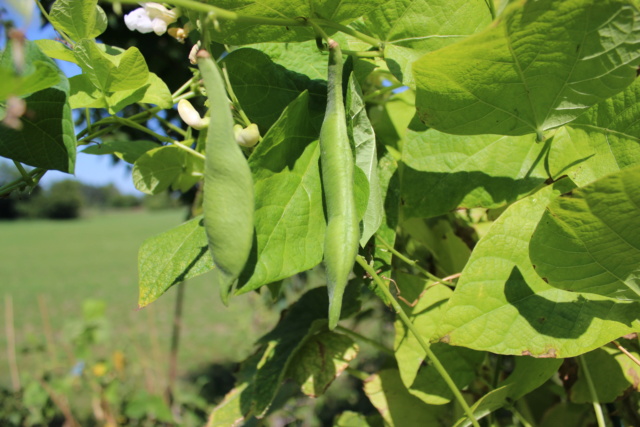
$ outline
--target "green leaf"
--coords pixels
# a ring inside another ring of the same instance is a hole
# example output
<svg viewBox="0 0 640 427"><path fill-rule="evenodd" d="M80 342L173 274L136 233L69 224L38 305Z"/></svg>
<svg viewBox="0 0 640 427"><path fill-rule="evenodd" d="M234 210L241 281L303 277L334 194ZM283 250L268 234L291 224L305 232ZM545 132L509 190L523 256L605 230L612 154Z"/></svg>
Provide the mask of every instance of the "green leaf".
<svg viewBox="0 0 640 427"><path fill-rule="evenodd" d="M548 177L544 161L545 155L555 146L550 142L535 145L533 136L529 135L517 137L494 135L462 136L450 135L430 129L424 132L408 131L405 137L402 158L406 166L403 170L402 183L403 212L406 218L421 217L427 218L444 214L457 208L471 208L475 207L496 208L516 200L543 183Z"/></svg>
<svg viewBox="0 0 640 427"><path fill-rule="evenodd" d="M76 140L69 102L69 83L65 75L56 66L52 60L42 53L34 43L27 41L24 46L25 67L24 72L27 76L34 73L38 68L46 67L50 70L57 70L57 83L45 89L37 91L25 98L27 113L21 117L22 129L18 130L0 125L0 156L6 157L28 165L70 173L74 171L76 152ZM7 69L13 63L12 50L8 44L0 60L1 68ZM45 71L46 87L53 81L51 71ZM32 82L31 90L43 86L36 82Z"/></svg>
<svg viewBox="0 0 640 427"><path fill-rule="evenodd" d="M307 76L312 80L326 80L327 76L327 54L319 51L315 41L310 41L299 43L263 43L251 45L246 47L258 50L266 54L274 63L282 66L290 71Z"/></svg>
<svg viewBox="0 0 640 427"><path fill-rule="evenodd" d="M322 331L306 340L302 346L297 351L295 357L295 364L291 364L286 375L302 385L302 392L311 397L317 397L323 394L329 386L349 365L358 353L359 348L349 337L326 330Z"/></svg>
<svg viewBox="0 0 640 427"><path fill-rule="evenodd" d="M319 154L317 126L309 115L309 94L304 92L290 104L256 148L249 160L253 176L255 200L255 211L254 218L256 242L244 271L240 277L238 293L244 293L312 268L322 261L323 248L321 244L326 226L324 218L319 163Z"/></svg>
<svg viewBox="0 0 640 427"><path fill-rule="evenodd" d="M12 70L12 64L7 64L8 61L3 60L0 70L0 102L5 100L12 96L23 97L38 91L46 89L59 83L61 79L58 68L52 62L38 61L34 61L31 67L33 71L27 75L21 76L16 75Z"/></svg>
<svg viewBox="0 0 640 427"><path fill-rule="evenodd" d="M149 73L147 82L143 85L135 89L119 91L106 96L97 88L91 83L86 75L82 74L75 76L70 79L71 89L71 94L70 101L72 108L107 108L111 114L115 114L127 106L138 102L158 105L159 107L167 109L172 107L173 103L172 95L163 80L153 73Z"/></svg>
<svg viewBox="0 0 640 427"><path fill-rule="evenodd" d="M343 411L337 418L334 422L333 427L371 427L379 425L382 426L382 420L378 419L380 423L373 423L369 422L368 417L366 417L362 414L357 412L347 411Z"/></svg>
<svg viewBox="0 0 640 427"><path fill-rule="evenodd" d="M630 388L636 391L640 388L640 367L636 364L626 355L617 349L606 346L581 356L586 362L597 396L597 403L609 403L624 395ZM584 365L579 362L578 378L571 388L569 394L571 401L575 403L592 403L594 400L590 392L587 380L584 373ZM638 352L631 352L634 357L638 357Z"/></svg>
<svg viewBox="0 0 640 427"><path fill-rule="evenodd" d="M398 318L395 323L395 353L401 378L410 393L430 405L444 405L454 398L452 392L426 356L425 352L416 338ZM416 305L405 307L405 311L423 338L430 338L436 331L438 322L442 314L442 306L452 294L452 290L443 285L437 285L414 276L398 273L397 282L403 302ZM452 378L457 387L461 389L467 386L476 377L476 368L484 358L484 354L469 349L453 347L442 343L435 343L431 348Z"/></svg>
<svg viewBox="0 0 640 427"><path fill-rule="evenodd" d="M597 294L614 298L640 300L640 165L620 171L554 200L549 204L530 241L530 258L536 269L536 273L552 286L569 291Z"/></svg>
<svg viewBox="0 0 640 427"><path fill-rule="evenodd" d="M186 151L175 146L162 146L146 152L136 160L132 173L134 184L138 190L148 194L157 194L166 190L170 187L176 190L186 191L203 178L204 160L195 157Z"/></svg>
<svg viewBox="0 0 640 427"><path fill-rule="evenodd" d="M145 240L139 250L138 259L139 281L139 297L138 304L140 308L152 303L172 286L181 282L209 271L213 268L213 262L210 254L202 216L199 216L177 227L158 235Z"/></svg>
<svg viewBox="0 0 640 427"><path fill-rule="evenodd" d="M76 63L77 65L77 60L72 50L63 43L54 40L46 39L35 40L34 42L40 49L43 53L51 58L56 59L63 60L69 62Z"/></svg>
<svg viewBox="0 0 640 427"><path fill-rule="evenodd" d="M239 427L243 424L247 415L243 410L242 400L244 397L244 393L248 386L248 383L242 383L234 388L225 395L223 400L213 409L206 425L208 427Z"/></svg>
<svg viewBox="0 0 640 427"><path fill-rule="evenodd" d="M418 398L410 394L402 383L398 371L394 369L385 369L379 371L368 379L364 386L365 393L373 405L379 412L388 426L393 427L416 426L436 426L441 424L439 419L443 411L443 407L426 405Z"/></svg>
<svg viewBox="0 0 640 427"><path fill-rule="evenodd" d="M522 135L536 132L540 138L543 132L569 122L597 103L618 93L634 81L640 56L640 13L628 0L538 0L512 3L490 28L462 41L426 55L416 62L413 69L418 90L416 103L421 119L430 126L444 132L458 134L483 134Z"/></svg>
<svg viewBox="0 0 640 427"><path fill-rule="evenodd" d="M94 41L85 39L76 44L74 48L74 53L82 70L92 84L106 94L119 91L137 89L149 80L149 71L144 58L137 48L131 47L123 53L112 55L99 49Z"/></svg>
<svg viewBox="0 0 640 427"><path fill-rule="evenodd" d="M309 18L321 18L338 23L347 24L386 2L388 0L370 0L366 2L360 2L336 0L325 0L304 2L281 0L217 0L214 5L221 8L231 10L241 15L259 16L267 18L301 20ZM231 20L219 20L219 31L211 32L211 36L214 40L224 44L239 45L267 42L287 42L311 40L315 38L315 32L308 26L281 26L267 25Z"/></svg>
<svg viewBox="0 0 640 427"><path fill-rule="evenodd" d="M640 163L640 128L637 118L640 113L640 81L637 80L621 93L596 105L563 129L559 129L553 138L553 143L549 158L550 167L568 175L578 186L583 186L616 171Z"/></svg>
<svg viewBox="0 0 640 427"><path fill-rule="evenodd" d="M92 39L103 33L107 27L107 18L105 12L98 4L98 0L85 0L81 1L73 0L56 0L49 14L49 20L57 30L64 32L73 40L78 41L85 39Z"/></svg>
<svg viewBox="0 0 640 427"><path fill-rule="evenodd" d="M324 81L310 80L307 76L290 71L281 66L276 64L264 53L254 49L243 48L232 52L224 60L234 91L246 113L252 121L258 125L260 131L264 134L279 117L284 109L304 91L308 89L310 96L311 117L315 118L323 115L326 98L326 86Z"/></svg>
<svg viewBox="0 0 640 427"><path fill-rule="evenodd" d="M364 246L380 227L384 215L382 195L380 191L380 183L378 177L378 164L375 134L368 117L361 89L353 74L350 75L346 103L348 133L352 144L355 148L355 154L356 164L366 177L368 182L368 198L363 220L363 230L361 235L360 244Z"/></svg>
<svg viewBox="0 0 640 427"><path fill-rule="evenodd" d="M415 87L411 70L412 64L426 53L445 47L481 30L491 22L491 15L489 9L484 1L455 0L401 0L387 2L384 6L376 9L367 15L365 22L367 29L384 42L384 57L389 69L398 80L411 87Z"/></svg>
<svg viewBox="0 0 640 427"><path fill-rule="evenodd" d="M539 387L555 374L562 363L562 360L554 360L536 359L528 357L518 357L516 360L516 366L514 370L507 379L498 384L497 388L486 394L471 407L476 419L480 419L492 412L504 406L509 405ZM454 427L470 426L471 422L465 417L458 421Z"/></svg>
<svg viewBox="0 0 640 427"><path fill-rule="evenodd" d="M297 352L315 333L326 330L326 318L328 310L328 297L326 287L319 287L306 292L296 303L291 306L282 319L274 329L260 339L259 343L266 344L267 348L263 354L253 381L252 412L258 417L262 416L269 407L288 371L290 365L298 361L296 356ZM357 299L359 295L359 289L355 286L348 286L345 295L343 302L342 318L348 317L360 308Z"/></svg>
<svg viewBox="0 0 640 427"><path fill-rule="evenodd" d="M137 159L149 150L159 148L158 144L152 141L142 140L137 141L111 140L92 145L84 149L82 152L87 154L100 155L114 155L128 163L134 164Z"/></svg>
<svg viewBox="0 0 640 427"><path fill-rule="evenodd" d="M441 341L501 354L529 355L547 357L571 357L596 348L616 338L634 331L640 327L637 317L640 304L628 303L591 294L574 293L555 288L544 282L536 273L529 259L528 243L549 202L556 196L572 189L571 182L561 181L513 204L502 214L476 246L448 303L438 331Z"/></svg>

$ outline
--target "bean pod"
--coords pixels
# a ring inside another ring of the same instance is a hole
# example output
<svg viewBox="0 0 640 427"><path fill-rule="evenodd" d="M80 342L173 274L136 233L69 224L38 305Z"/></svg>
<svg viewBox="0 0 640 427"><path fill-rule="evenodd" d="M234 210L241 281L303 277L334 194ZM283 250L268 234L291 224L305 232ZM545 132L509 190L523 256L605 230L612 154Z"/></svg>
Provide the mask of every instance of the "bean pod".
<svg viewBox="0 0 640 427"><path fill-rule="evenodd" d="M342 76L343 62L340 47L335 41L329 39L328 90L327 105L324 119L321 129L320 138L322 179L327 211L327 226L324 244L324 259L329 297L329 328L334 329L340 318L343 295L357 254L360 234L354 194L354 160L348 137L342 87Z"/></svg>
<svg viewBox="0 0 640 427"><path fill-rule="evenodd" d="M199 67L212 111L207 137L203 205L205 226L210 250L215 266L214 270L217 277L223 302L227 303L229 295L245 265L252 247L254 203L253 186L251 172L244 154L236 142L233 129L234 124L222 76L217 65L206 51L202 50L197 54Z"/></svg>

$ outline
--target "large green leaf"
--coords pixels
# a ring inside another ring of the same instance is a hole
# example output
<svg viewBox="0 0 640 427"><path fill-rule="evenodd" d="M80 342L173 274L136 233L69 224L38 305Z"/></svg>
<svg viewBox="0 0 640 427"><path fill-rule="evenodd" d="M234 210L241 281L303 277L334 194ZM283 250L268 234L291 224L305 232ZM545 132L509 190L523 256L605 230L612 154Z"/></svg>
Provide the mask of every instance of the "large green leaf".
<svg viewBox="0 0 640 427"><path fill-rule="evenodd" d="M460 136L447 134L431 129L423 132L408 130L404 140L403 161L406 167L403 169L402 184L403 211L406 218L437 216L453 210L459 207L466 208L478 207L495 208L511 202L525 195L548 178L544 160L552 144L534 144L534 136L528 135L517 137L494 135Z"/></svg>
<svg viewBox="0 0 640 427"><path fill-rule="evenodd" d="M378 176L378 164L375 134L372 126L368 118L362 91L357 81L352 73L349 79L346 102L347 120L347 127L350 140L355 149L355 156L356 164L366 177L368 184L368 197L366 203L366 208L362 222L363 226L360 243L363 247L375 233L381 225L384 213L383 201Z"/></svg>
<svg viewBox="0 0 640 427"><path fill-rule="evenodd" d="M273 62L284 67L290 71L305 75L313 80L326 80L327 76L327 53L320 52L315 41L309 41L300 43L263 43L247 46L260 51L268 55Z"/></svg>
<svg viewBox="0 0 640 427"><path fill-rule="evenodd" d="M287 105L297 98L302 91L309 90L312 112L311 117L315 118L323 115L326 98L326 84L322 81L309 79L307 76L290 71L275 63L264 53L254 49L244 48L232 52L224 60L233 89L246 113L253 122L257 124L262 133L265 133L278 118Z"/></svg>
<svg viewBox="0 0 640 427"><path fill-rule="evenodd" d="M636 364L626 355L616 348L605 346L582 356L585 363L580 359L579 364L578 378L571 387L569 395L572 402L577 403L593 402L594 398L591 393L585 374L585 365L588 370L597 396L597 402L604 403L613 402L631 389L637 392L640 387L640 367ZM632 356L638 358L638 352L631 352Z"/></svg>
<svg viewBox="0 0 640 427"><path fill-rule="evenodd" d="M597 103L618 93L634 81L640 56L640 13L629 0L530 0L511 3L490 28L458 43L425 55L414 64L414 75L417 85L417 107L422 120L429 125L441 131L458 134L479 134L490 133L508 135L536 133L541 137L543 132L569 122Z"/></svg>
<svg viewBox="0 0 640 427"><path fill-rule="evenodd" d="M395 323L395 353L401 378L410 393L426 403L433 405L444 405L453 399L453 394L443 379L433 366L416 338L406 327L403 322L398 319ZM422 337L429 338L436 332L438 322L442 314L442 306L452 294L452 290L443 285L437 285L417 277L404 274L399 274L396 279L403 300L416 305L405 307L405 311ZM475 378L477 367L485 357L483 353L459 347L454 347L438 342L430 347L449 373L458 388L464 388Z"/></svg>
<svg viewBox="0 0 640 427"><path fill-rule="evenodd" d="M487 26L491 21L491 15L485 0L392 0L386 2L384 7L380 7L369 13L365 21L367 29L384 42L384 57L390 71L404 84L415 87L411 70L412 63L425 54L461 40Z"/></svg>
<svg viewBox="0 0 640 427"><path fill-rule="evenodd" d="M138 190L148 194L158 194L170 188L177 190L186 191L203 178L204 161L175 146L162 146L145 152L135 162L132 174L134 184Z"/></svg>
<svg viewBox="0 0 640 427"><path fill-rule="evenodd" d="M599 103L565 127L560 129L555 133L549 157L550 168L566 174L579 186L583 186L616 171L640 163L640 125L637 119L640 114L640 81L636 80L633 84L617 95ZM564 167L559 163L567 163L567 159L572 167Z"/></svg>
<svg viewBox="0 0 640 427"><path fill-rule="evenodd" d="M498 384L497 388L486 394L471 407L476 419L480 419L492 412L502 407L512 403L544 384L549 378L555 374L562 363L562 360L552 360L536 359L528 357L518 357L516 360L516 365L514 370L507 379ZM465 417L458 421L454 427L468 427L472 423Z"/></svg>
<svg viewBox="0 0 640 427"><path fill-rule="evenodd" d="M27 41L24 46L24 56L25 60L24 75L28 76L38 72L43 67L49 69L42 74L44 86L50 86L26 97L26 114L21 117L22 129L19 130L0 125L0 155L32 166L72 173L74 171L76 152L76 140L69 102L69 83L63 72L58 70L54 62L40 51L34 43ZM0 69L13 69L13 61L11 45L9 43L0 60ZM51 71L57 69L57 83L53 85ZM41 84L33 81L29 90L41 88Z"/></svg>
<svg viewBox="0 0 640 427"><path fill-rule="evenodd" d="M303 21L309 18L319 18L328 20L338 23L347 24L386 2L388 0L369 0L365 2L336 0L320 0L300 1L278 0L207 0L207 2L242 15L250 15L278 19L287 19ZM283 42L313 40L316 34L310 26L279 26L258 24L253 22L240 20L220 20L219 25L219 31L211 32L211 36L217 41L225 44L238 45L266 42Z"/></svg>
<svg viewBox="0 0 640 427"><path fill-rule="evenodd" d="M426 405L419 399L408 392L401 380L398 371L394 369L385 369L379 371L368 379L364 387L365 393L375 408L379 411L387 426L394 427L417 426L439 426L448 424L440 420L443 413L443 407Z"/></svg>
<svg viewBox="0 0 640 427"><path fill-rule="evenodd" d="M323 248L321 244L326 226L324 219L319 161L318 135L313 120L309 115L309 94L305 92L291 103L256 148L249 160L253 176L255 199L254 221L256 241L244 271L239 279L238 292L244 293L312 268L322 261Z"/></svg>
<svg viewBox="0 0 640 427"><path fill-rule="evenodd" d="M552 286L570 291L598 294L614 298L640 300L640 165L613 174L552 201L547 208L530 241L530 258L536 269L536 273Z"/></svg>
<svg viewBox="0 0 640 427"><path fill-rule="evenodd" d="M144 241L139 250L138 259L139 281L139 307L143 307L154 301L172 286L181 282L209 271L213 268L213 262L210 254L202 217L199 216L177 227Z"/></svg>
<svg viewBox="0 0 640 427"><path fill-rule="evenodd" d="M542 357L571 357L596 348L618 337L637 330L640 326L637 315L640 304L623 302L602 296L564 291L550 286L537 275L529 259L529 241L548 204L554 197L571 189L563 179L559 182L513 204L502 214L476 246L442 318L438 334L441 340L449 343L502 354L531 355Z"/></svg>
<svg viewBox="0 0 640 427"><path fill-rule="evenodd" d="M49 14L49 20L57 30L61 30L74 40L79 41L83 39L92 39L103 33L107 27L107 18L105 13L102 8L98 5L98 0L56 0Z"/></svg>

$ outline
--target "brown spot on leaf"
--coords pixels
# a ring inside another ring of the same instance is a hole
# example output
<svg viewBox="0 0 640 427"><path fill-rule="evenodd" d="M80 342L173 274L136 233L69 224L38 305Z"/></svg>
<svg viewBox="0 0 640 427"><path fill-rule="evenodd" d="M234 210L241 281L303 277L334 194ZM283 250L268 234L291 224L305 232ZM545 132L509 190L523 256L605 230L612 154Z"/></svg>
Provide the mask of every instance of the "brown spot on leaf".
<svg viewBox="0 0 640 427"><path fill-rule="evenodd" d="M632 333L622 336L622 338L630 340L634 340L638 338L638 333Z"/></svg>
<svg viewBox="0 0 640 427"><path fill-rule="evenodd" d="M451 342L450 341L450 336L448 335L446 335L440 338L440 342L447 343Z"/></svg>
<svg viewBox="0 0 640 427"><path fill-rule="evenodd" d="M555 358L557 357L556 350L553 348L551 348L547 350L547 352L536 357L543 358Z"/></svg>
<svg viewBox="0 0 640 427"><path fill-rule="evenodd" d="M522 356L530 356L532 355L530 351L526 350L522 352Z"/></svg>
<svg viewBox="0 0 640 427"><path fill-rule="evenodd" d="M546 318L544 317L540 317L538 320L539 323L544 323L546 320Z"/></svg>
<svg viewBox="0 0 640 427"><path fill-rule="evenodd" d="M548 279L546 277L542 277L542 280L547 283L549 283Z"/></svg>

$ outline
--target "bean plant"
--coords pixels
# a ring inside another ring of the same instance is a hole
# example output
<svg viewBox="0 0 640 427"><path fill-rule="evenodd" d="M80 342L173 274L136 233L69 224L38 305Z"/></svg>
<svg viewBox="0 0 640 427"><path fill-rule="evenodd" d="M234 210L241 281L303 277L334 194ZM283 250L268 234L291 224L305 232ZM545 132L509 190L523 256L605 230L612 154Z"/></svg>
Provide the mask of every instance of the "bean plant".
<svg viewBox="0 0 640 427"><path fill-rule="evenodd" d="M97 0L57 0L49 11L35 2L61 39L27 41L14 30L0 60L0 155L12 160L23 177L0 188L1 195L30 191L50 169L73 174L77 150L96 155L114 155L133 165L133 183L144 194L196 191L190 220L144 242L139 253L139 306L143 308L188 278L207 273L214 291L226 302L253 291L279 297L294 280L316 273L325 285L308 289L288 307L277 325L256 343L256 352L243 363L235 387L210 414L210 427L262 423L277 406L282 383L292 380L307 396L321 396L337 376L351 375L360 381L373 410L366 413L344 412L333 421L338 426L595 425L638 425L640 298L640 88L640 3L636 0L173 0L163 4L125 0L112 3L129 30L156 34L194 47L177 67L188 67L194 76L179 88L170 88L152 72L138 49L104 45L99 40L109 20ZM394 317L392 328L371 337L360 326L377 304ZM367 348L389 357L368 371L357 361ZM82 73L68 79L52 59L78 64ZM124 127L147 133L145 141L114 138ZM177 108L182 121L166 119L166 111ZM16 2L19 7L30 10L30 2Z"/></svg>

